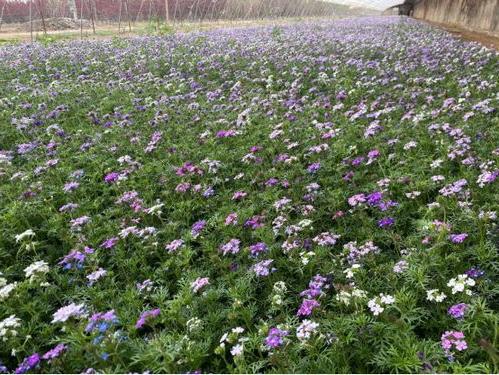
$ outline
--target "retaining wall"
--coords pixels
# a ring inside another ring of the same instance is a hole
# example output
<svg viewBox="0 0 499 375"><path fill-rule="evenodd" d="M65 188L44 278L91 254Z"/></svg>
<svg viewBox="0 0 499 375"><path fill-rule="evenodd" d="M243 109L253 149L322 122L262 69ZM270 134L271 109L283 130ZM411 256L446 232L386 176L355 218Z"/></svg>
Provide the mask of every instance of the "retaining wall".
<svg viewBox="0 0 499 375"><path fill-rule="evenodd" d="M499 0L421 0L414 5L413 17L435 22L462 27L474 31L485 32L499 36Z"/></svg>

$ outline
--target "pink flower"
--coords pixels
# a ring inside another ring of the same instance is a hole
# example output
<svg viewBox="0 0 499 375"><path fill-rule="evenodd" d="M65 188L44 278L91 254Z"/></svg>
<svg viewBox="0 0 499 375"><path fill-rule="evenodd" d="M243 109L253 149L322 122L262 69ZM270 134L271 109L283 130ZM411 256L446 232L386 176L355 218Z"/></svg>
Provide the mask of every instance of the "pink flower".
<svg viewBox="0 0 499 375"><path fill-rule="evenodd" d="M198 277L195 281L191 283L191 288L194 293L196 293L200 290L205 286L210 284L209 279L208 277L202 277L204 278Z"/></svg>

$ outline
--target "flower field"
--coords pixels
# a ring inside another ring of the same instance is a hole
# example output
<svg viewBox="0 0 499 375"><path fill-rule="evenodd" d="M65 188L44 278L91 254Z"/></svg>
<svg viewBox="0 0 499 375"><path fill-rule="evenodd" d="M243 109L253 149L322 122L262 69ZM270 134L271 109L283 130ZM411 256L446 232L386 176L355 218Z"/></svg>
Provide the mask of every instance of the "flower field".
<svg viewBox="0 0 499 375"><path fill-rule="evenodd" d="M310 372L445 372L499 373L499 270L497 217L499 193L498 53L408 18L379 17L272 27L217 30L168 36L11 46L0 48L0 372L30 373L219 372L227 373Z"/></svg>

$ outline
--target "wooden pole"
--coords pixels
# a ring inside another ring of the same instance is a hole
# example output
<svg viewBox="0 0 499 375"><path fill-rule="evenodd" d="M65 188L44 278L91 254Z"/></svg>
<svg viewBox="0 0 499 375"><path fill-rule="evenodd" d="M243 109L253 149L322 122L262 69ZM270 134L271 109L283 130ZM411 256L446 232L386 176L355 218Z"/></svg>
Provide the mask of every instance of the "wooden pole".
<svg viewBox="0 0 499 375"><path fill-rule="evenodd" d="M165 22L168 23L169 23L169 4L168 0L165 0Z"/></svg>

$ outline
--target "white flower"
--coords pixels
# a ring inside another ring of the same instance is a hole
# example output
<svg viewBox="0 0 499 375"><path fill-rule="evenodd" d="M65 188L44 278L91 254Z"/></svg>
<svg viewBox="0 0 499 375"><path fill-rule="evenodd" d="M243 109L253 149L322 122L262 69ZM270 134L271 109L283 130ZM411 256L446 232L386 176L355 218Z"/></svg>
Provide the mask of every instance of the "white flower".
<svg viewBox="0 0 499 375"><path fill-rule="evenodd" d="M188 332L191 333L198 331L202 326L203 324L202 320L196 317L194 317L189 320L188 320L186 324Z"/></svg>
<svg viewBox="0 0 499 375"><path fill-rule="evenodd" d="M384 308L376 302L377 300L377 298L373 298L375 299L371 299L368 303L368 306L372 313L376 316L383 312L384 310Z"/></svg>
<svg viewBox="0 0 499 375"><path fill-rule="evenodd" d="M37 261L33 263L29 266L24 269L25 275L26 278L30 278L30 280L34 280L38 274L45 274L49 272L49 268L48 263L42 260L43 261Z"/></svg>
<svg viewBox="0 0 499 375"><path fill-rule="evenodd" d="M413 191L405 194L407 198L411 199L415 199L416 198L422 193L418 191Z"/></svg>
<svg viewBox="0 0 499 375"><path fill-rule="evenodd" d="M1 301L7 298L10 294L17 286L17 282L13 282L15 283L8 284L0 288L0 301Z"/></svg>
<svg viewBox="0 0 499 375"><path fill-rule="evenodd" d="M52 323L62 322L66 322L70 317L78 317L84 314L84 304L82 304L76 305L75 303L71 303L71 304L60 308L58 311L53 314L53 318Z"/></svg>
<svg viewBox="0 0 499 375"><path fill-rule="evenodd" d="M233 328L232 331L233 333L240 334L244 332L245 331L244 328L240 327L235 327L237 328Z"/></svg>
<svg viewBox="0 0 499 375"><path fill-rule="evenodd" d="M459 292L464 292L469 295L473 294L472 293L471 291L466 289L467 285L471 287L475 285L475 280L469 277L468 275L464 274L460 274L456 278L452 278L447 284L448 287L452 288L452 294L455 294Z"/></svg>
<svg viewBox="0 0 499 375"><path fill-rule="evenodd" d="M6 285L7 283L7 279L6 279L2 277L0 277L0 283L0 288ZM0 273L0 276L2 275L1 271Z"/></svg>
<svg viewBox="0 0 499 375"><path fill-rule="evenodd" d="M447 296L443 293L442 293L437 289L434 289L427 291L427 300L430 301L441 302L446 299Z"/></svg>
<svg viewBox="0 0 499 375"><path fill-rule="evenodd" d="M99 279L107 274L107 272L105 269L101 268L99 268L99 269L88 275L87 276L86 278L90 281L90 285L92 285Z"/></svg>
<svg viewBox="0 0 499 375"><path fill-rule="evenodd" d="M436 169L436 168L440 167L443 162L443 160L442 159L438 159L434 161L430 164L430 166L432 169Z"/></svg>
<svg viewBox="0 0 499 375"><path fill-rule="evenodd" d="M382 303L387 305L392 304L395 302L395 298L393 296L389 295L384 295L382 292L380 295L380 299Z"/></svg>
<svg viewBox="0 0 499 375"><path fill-rule="evenodd" d="M308 320L305 319L297 329L297 331L296 335L299 340L303 342L303 341L307 341L311 336L316 331L319 326L319 324L312 321Z"/></svg>
<svg viewBox="0 0 499 375"><path fill-rule="evenodd" d="M29 229L24 232L15 236L16 243L22 240L27 237L32 237L36 234L35 233L33 230Z"/></svg>
<svg viewBox="0 0 499 375"><path fill-rule="evenodd" d="M385 308L381 306L384 305L390 305L394 303L395 302L395 298L393 296L380 293L379 296L372 299L368 302L368 306L372 313L376 316L383 312Z"/></svg>
<svg viewBox="0 0 499 375"><path fill-rule="evenodd" d="M354 264L349 268L346 269L342 272L346 274L346 278L350 279L354 277L354 271L362 267L361 266L360 264Z"/></svg>
<svg viewBox="0 0 499 375"><path fill-rule="evenodd" d="M402 273L408 269L409 265L407 261L405 260L401 260L395 264L393 268L393 272L398 273Z"/></svg>
<svg viewBox="0 0 499 375"><path fill-rule="evenodd" d="M158 216L162 214L161 208L165 205L162 203L159 204L155 205L145 210L146 213L149 214L154 215L158 215Z"/></svg>
<svg viewBox="0 0 499 375"><path fill-rule="evenodd" d="M13 337L17 335L17 331L14 329L20 327L20 319L15 316L16 315L12 315L2 321L0 321L0 337L3 341L7 341L8 337L9 336Z"/></svg>
<svg viewBox="0 0 499 375"><path fill-rule="evenodd" d="M230 353L234 356L239 356L243 354L244 349L244 345L242 344L236 344L230 351Z"/></svg>

